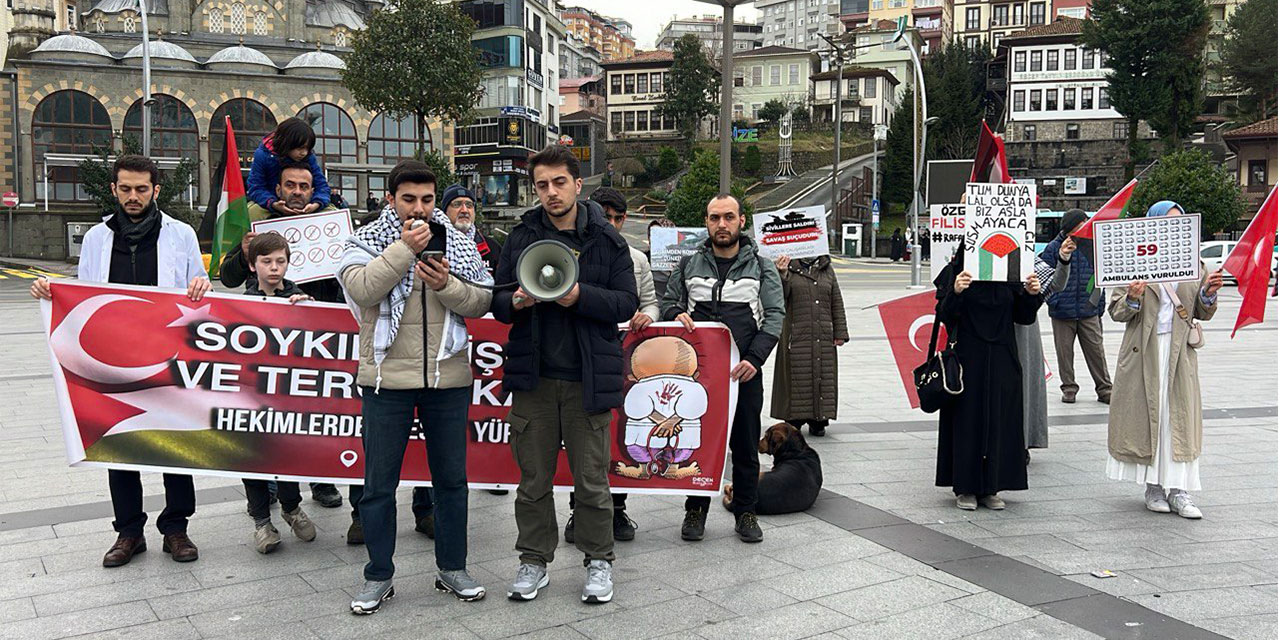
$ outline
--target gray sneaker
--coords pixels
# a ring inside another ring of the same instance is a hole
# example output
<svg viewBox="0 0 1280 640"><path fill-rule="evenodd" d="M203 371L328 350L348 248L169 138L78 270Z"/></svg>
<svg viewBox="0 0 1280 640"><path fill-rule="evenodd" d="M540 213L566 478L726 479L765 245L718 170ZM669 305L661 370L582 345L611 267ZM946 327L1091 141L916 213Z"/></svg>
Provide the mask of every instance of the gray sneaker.
<svg viewBox="0 0 1280 640"><path fill-rule="evenodd" d="M260 526L255 527L254 538L254 546L257 551L262 554L268 554L275 550L281 543L281 537L277 529L271 523L267 523Z"/></svg>
<svg viewBox="0 0 1280 640"><path fill-rule="evenodd" d="M605 560L591 560L587 567L587 578L582 591L582 602L595 604L611 602L613 594L613 584L611 574L611 563Z"/></svg>
<svg viewBox="0 0 1280 640"><path fill-rule="evenodd" d="M282 512L282 516L285 521L291 528L296 537L304 541L310 542L315 540L317 533L315 525L304 511L299 507L292 512Z"/></svg>
<svg viewBox="0 0 1280 640"><path fill-rule="evenodd" d="M357 594L353 599L350 606L353 614L362 615L373 614L379 610L383 602L395 597L395 591L391 580L381 581L366 580Z"/></svg>
<svg viewBox="0 0 1280 640"><path fill-rule="evenodd" d="M453 570L449 571L439 571L435 583L435 588L440 591L453 594L459 599L465 601L475 601L483 599L486 594L485 588L470 576L466 570Z"/></svg>
<svg viewBox="0 0 1280 640"><path fill-rule="evenodd" d="M535 599L540 589L544 588L550 583L545 567L526 563L522 563L519 568L515 579L506 592L509 599L526 601Z"/></svg>

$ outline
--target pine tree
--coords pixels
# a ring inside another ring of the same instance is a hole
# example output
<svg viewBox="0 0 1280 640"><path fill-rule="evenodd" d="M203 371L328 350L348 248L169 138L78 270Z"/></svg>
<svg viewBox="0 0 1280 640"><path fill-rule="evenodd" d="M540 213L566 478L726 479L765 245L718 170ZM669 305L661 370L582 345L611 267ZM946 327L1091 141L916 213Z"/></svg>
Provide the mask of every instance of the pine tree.
<svg viewBox="0 0 1280 640"><path fill-rule="evenodd" d="M710 62L698 38L692 34L687 34L675 42L672 65L669 78L664 87L664 102L659 109L663 115L676 121L678 130L683 138L692 142L702 119L717 112L719 107L720 73Z"/></svg>
<svg viewBox="0 0 1280 640"><path fill-rule="evenodd" d="M1126 180L1132 177L1135 163L1144 160L1144 149L1137 139L1138 122L1144 119L1162 135L1167 150L1174 150L1189 133L1203 103L1204 49L1210 24L1209 12L1204 0L1095 0L1091 9L1091 19L1084 23L1082 43L1107 54L1106 66L1111 69L1108 79L1108 93L1112 106L1129 120L1129 158L1125 168Z"/></svg>
<svg viewBox="0 0 1280 640"><path fill-rule="evenodd" d="M884 156L880 166L882 170L881 191L882 211L887 211L890 204L901 204L905 207L911 204L914 175L913 170L913 130L914 124L913 91L909 88L903 95L891 122L884 148Z"/></svg>
<svg viewBox="0 0 1280 640"><path fill-rule="evenodd" d="M1277 106L1277 5L1276 0L1246 0L1228 20L1225 39L1220 53L1222 58L1219 68L1231 88L1246 93L1242 106L1252 120L1261 120L1276 114Z"/></svg>

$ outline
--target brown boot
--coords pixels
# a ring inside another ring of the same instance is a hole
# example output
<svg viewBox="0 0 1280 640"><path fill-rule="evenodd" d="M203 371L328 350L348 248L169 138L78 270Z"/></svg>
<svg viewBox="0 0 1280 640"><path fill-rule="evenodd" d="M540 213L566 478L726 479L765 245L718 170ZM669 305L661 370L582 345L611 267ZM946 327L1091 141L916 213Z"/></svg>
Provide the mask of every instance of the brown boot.
<svg viewBox="0 0 1280 640"><path fill-rule="evenodd" d="M169 553L174 561L179 562L190 562L198 559L198 549L185 532L165 535L162 549L165 553Z"/></svg>
<svg viewBox="0 0 1280 640"><path fill-rule="evenodd" d="M122 566L128 564L135 555L146 551L145 538L140 536L135 538L128 537L121 535L105 555L103 559L103 566L108 568Z"/></svg>

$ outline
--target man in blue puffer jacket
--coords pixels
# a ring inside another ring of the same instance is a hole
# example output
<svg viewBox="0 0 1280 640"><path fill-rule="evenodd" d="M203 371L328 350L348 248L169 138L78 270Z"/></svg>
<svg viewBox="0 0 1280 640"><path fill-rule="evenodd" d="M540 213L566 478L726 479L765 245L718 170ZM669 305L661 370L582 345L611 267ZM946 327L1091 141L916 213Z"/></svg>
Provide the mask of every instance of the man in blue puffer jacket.
<svg viewBox="0 0 1280 640"><path fill-rule="evenodd" d="M1112 388L1102 338L1101 316L1106 305L1101 289L1094 287L1093 240L1072 238L1068 234L1088 218L1079 208L1065 212L1061 222L1061 231L1040 256L1046 262L1069 270L1070 275L1065 289L1048 297L1047 301L1052 322L1064 403L1074 403L1080 386L1075 381L1074 358L1074 342L1078 338L1100 402L1109 404Z"/></svg>

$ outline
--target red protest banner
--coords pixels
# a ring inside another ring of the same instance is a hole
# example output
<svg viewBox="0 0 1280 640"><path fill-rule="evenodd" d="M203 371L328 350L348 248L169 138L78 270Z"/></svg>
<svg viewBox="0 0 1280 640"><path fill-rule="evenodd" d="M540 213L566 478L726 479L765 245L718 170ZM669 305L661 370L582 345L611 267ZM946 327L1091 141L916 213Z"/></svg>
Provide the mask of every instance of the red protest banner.
<svg viewBox="0 0 1280 640"><path fill-rule="evenodd" d="M912 373L914 369L926 360L930 337L935 318L936 293L933 289L882 303L877 305L885 331L893 353L911 408L918 408L919 404ZM942 327L939 332L938 350L945 348L947 331Z"/></svg>
<svg viewBox="0 0 1280 640"><path fill-rule="evenodd" d="M53 301L42 303L69 464L216 475L352 483L364 478L360 389L355 383L359 346L356 323L346 306L211 294L196 304L177 291L62 281L53 283ZM624 350L629 378L626 405L651 409L615 415L612 486L615 491L697 494L719 493L736 390L727 377L737 355L727 327L702 322L693 334L665 323L625 337ZM469 355L475 377L468 423L468 476L474 488L512 487L520 476L508 447L510 396L500 386L507 327L489 318L468 321L473 340ZM406 454L402 480L409 484L430 484L422 437L416 425ZM562 453L556 486L572 487L572 479Z"/></svg>

